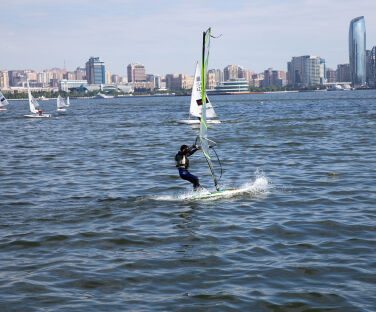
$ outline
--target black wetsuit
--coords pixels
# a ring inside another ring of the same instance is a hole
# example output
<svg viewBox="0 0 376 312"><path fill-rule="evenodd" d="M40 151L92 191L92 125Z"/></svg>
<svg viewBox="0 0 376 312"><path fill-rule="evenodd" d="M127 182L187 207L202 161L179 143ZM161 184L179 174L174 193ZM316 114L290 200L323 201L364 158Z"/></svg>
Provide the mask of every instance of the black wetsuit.
<svg viewBox="0 0 376 312"><path fill-rule="evenodd" d="M178 168L180 177L183 179L188 181L192 183L195 190L200 186L199 181L197 177L193 175L187 170L189 166L189 161L188 157L195 153L198 149L193 146L188 149L189 150L183 151L185 152L180 151L175 155L176 167Z"/></svg>

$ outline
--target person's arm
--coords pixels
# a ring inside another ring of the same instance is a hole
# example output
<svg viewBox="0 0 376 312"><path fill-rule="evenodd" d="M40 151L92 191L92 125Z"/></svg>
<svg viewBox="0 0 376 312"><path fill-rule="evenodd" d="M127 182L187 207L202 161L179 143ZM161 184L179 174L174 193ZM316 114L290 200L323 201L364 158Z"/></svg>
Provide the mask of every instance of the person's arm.
<svg viewBox="0 0 376 312"><path fill-rule="evenodd" d="M194 145L190 147L187 153L187 156L191 156L193 154L198 150L201 148L196 145Z"/></svg>

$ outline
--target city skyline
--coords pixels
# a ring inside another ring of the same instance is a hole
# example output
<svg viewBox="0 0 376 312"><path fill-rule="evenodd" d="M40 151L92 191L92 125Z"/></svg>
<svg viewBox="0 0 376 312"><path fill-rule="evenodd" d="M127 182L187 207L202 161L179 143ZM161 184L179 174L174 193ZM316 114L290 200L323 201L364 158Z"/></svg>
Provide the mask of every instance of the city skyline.
<svg viewBox="0 0 376 312"><path fill-rule="evenodd" d="M341 1L335 0L328 3L321 0L286 1L273 0L267 4L261 1L254 1L251 5L245 1L239 1L236 6L224 1L216 1L210 4L200 1L181 2L165 1L161 4L157 4L152 1L131 1L109 0L104 7L99 1L75 1L69 0L63 3L43 0L37 0L30 3L24 0L17 0L3 5L6 12L3 28L3 40L5 44L0 53L0 70L11 70L29 68L38 71L55 67L71 70L84 65L90 55L100 56L111 73L126 76L127 64L138 62L146 65L148 73L163 75L169 73L193 73L195 61L200 58L201 48L201 32L210 25L214 35L222 34L221 38L212 40L212 52L210 58L210 68L222 68L230 64L236 64L253 71L260 72L270 67L287 72L286 64L293 55L315 55L325 59L328 67L336 69L337 64L349 63L348 46L348 22L357 16L365 16L367 32L367 50L376 44L376 2L367 0L357 1Z"/></svg>

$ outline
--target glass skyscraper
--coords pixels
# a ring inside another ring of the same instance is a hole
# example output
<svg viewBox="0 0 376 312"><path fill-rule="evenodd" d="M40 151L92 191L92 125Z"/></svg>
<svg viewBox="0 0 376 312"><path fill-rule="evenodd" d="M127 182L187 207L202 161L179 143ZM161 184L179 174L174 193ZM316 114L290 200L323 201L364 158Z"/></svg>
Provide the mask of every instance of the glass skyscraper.
<svg viewBox="0 0 376 312"><path fill-rule="evenodd" d="M86 64L86 77L89 85L90 84L105 84L105 65L103 61L100 61L99 57L91 57L87 63Z"/></svg>
<svg viewBox="0 0 376 312"><path fill-rule="evenodd" d="M363 16L354 18L354 19L350 22L349 35L349 56L350 70L351 80L353 87L358 87L366 85L366 38L365 21Z"/></svg>

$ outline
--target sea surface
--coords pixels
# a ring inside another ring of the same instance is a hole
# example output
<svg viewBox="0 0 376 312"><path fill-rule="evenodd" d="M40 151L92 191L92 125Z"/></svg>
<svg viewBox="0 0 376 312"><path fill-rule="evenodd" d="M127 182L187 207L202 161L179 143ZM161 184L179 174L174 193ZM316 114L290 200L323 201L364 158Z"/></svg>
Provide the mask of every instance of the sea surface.
<svg viewBox="0 0 376 312"><path fill-rule="evenodd" d="M110 99L72 99L67 113L57 114L55 100L40 101L43 111L53 114L52 118L26 118L28 101L11 101L7 112L0 112L0 311L55 311L112 311L336 311L341 312L376 311L376 91L365 91L258 94L210 97L222 124L209 126L209 137L217 142L216 150L222 165L221 188L243 187L247 191L237 196L211 200L192 200L192 187L189 182L179 179L173 158L181 145L194 143L199 129L176 122L188 118L189 97L129 97ZM200 177L200 183L209 190L215 189L202 152L190 156L190 172ZM216 160L216 169L219 177L220 165Z"/></svg>

